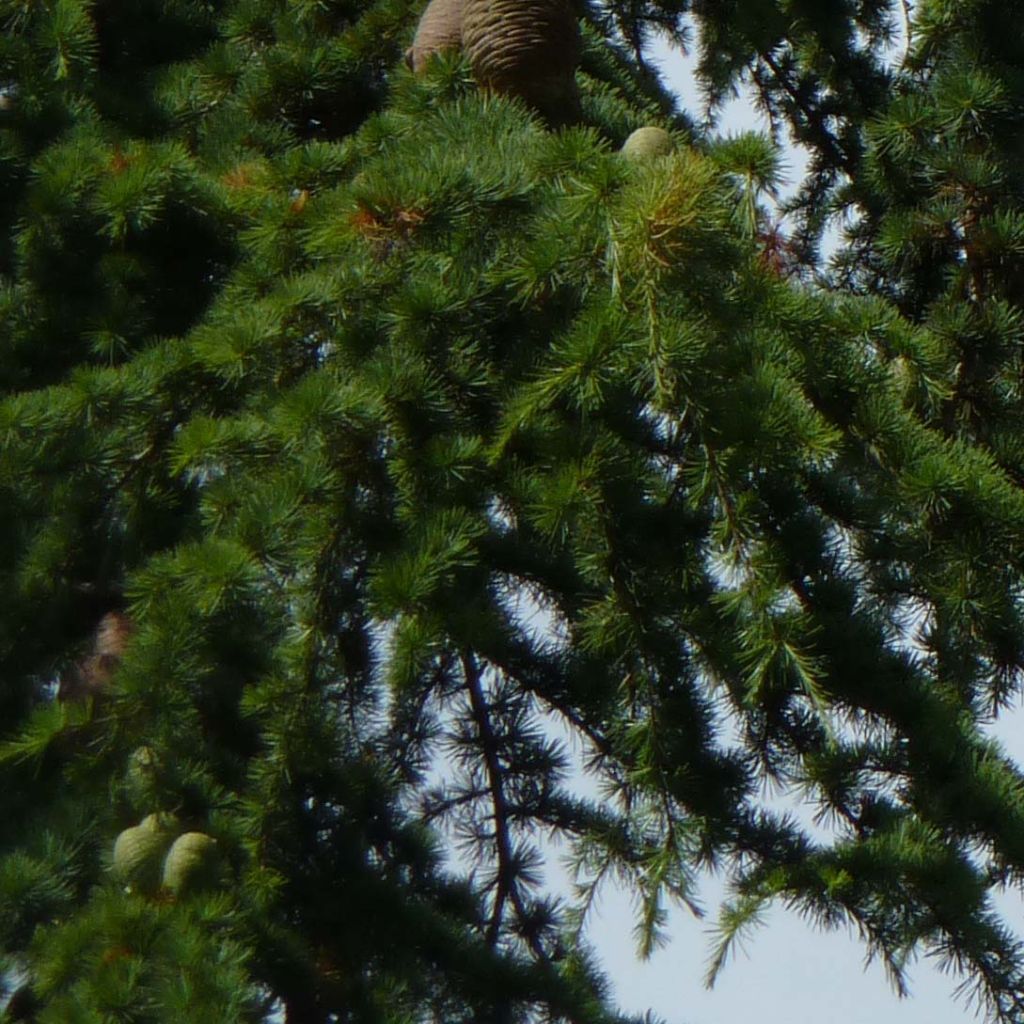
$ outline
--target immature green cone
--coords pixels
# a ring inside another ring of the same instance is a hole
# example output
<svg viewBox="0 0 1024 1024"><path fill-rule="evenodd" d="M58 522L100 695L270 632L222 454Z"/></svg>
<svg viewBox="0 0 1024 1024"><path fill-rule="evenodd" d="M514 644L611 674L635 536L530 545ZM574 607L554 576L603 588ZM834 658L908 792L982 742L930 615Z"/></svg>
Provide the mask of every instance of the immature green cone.
<svg viewBox="0 0 1024 1024"><path fill-rule="evenodd" d="M919 383L919 376L916 368L910 360L903 356L898 356L889 363L889 370L890 376L906 404L911 404Z"/></svg>
<svg viewBox="0 0 1024 1024"><path fill-rule="evenodd" d="M155 785L158 780L161 768L159 756L152 747L144 745L135 749L129 757L124 775L124 783L126 792L133 805L141 809L160 804L155 791Z"/></svg>
<svg viewBox="0 0 1024 1024"><path fill-rule="evenodd" d="M162 883L164 887L179 895L189 891L215 885L219 877L219 863L216 840L203 832L187 832L178 837L170 848L164 861Z"/></svg>
<svg viewBox="0 0 1024 1024"><path fill-rule="evenodd" d="M173 836L168 816L153 814L146 817L139 825L131 827L121 832L115 841L112 858L112 867L115 875L134 888L144 891L156 888L160 878L161 861Z"/></svg>
<svg viewBox="0 0 1024 1024"><path fill-rule="evenodd" d="M420 19L412 46L408 52L407 59L414 72L418 73L425 68L431 57L446 52L461 50L462 43L463 0L431 0Z"/></svg>
<svg viewBox="0 0 1024 1024"><path fill-rule="evenodd" d="M141 783L151 777L157 771L159 764L158 756L153 748L144 745L135 749L129 757L127 776L130 783Z"/></svg>
<svg viewBox="0 0 1024 1024"><path fill-rule="evenodd" d="M581 36L578 22L567 0L463 0L462 40L477 80L484 87L505 95L519 97L545 117L552 126L569 123L579 118L579 97L575 80L575 71L581 54Z"/></svg>
<svg viewBox="0 0 1024 1024"><path fill-rule="evenodd" d="M644 126L634 131L626 140L621 149L621 154L625 157L632 160L645 160L671 154L675 149L675 143L670 134L663 128L656 126Z"/></svg>

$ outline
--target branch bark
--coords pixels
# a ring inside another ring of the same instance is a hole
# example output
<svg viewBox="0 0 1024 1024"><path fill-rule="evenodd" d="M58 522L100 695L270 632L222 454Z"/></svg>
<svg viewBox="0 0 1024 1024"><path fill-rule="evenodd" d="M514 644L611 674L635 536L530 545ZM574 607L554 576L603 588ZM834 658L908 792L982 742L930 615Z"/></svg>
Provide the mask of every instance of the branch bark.
<svg viewBox="0 0 1024 1024"><path fill-rule="evenodd" d="M521 923L526 923L528 913L515 877L514 854L511 834L509 807L503 780L504 773L498 752L498 739L491 720L490 709L483 689L481 668L471 653L465 652L460 656L474 721L481 746L492 805L497 857L497 881L492 912L486 935L487 944L494 947L499 939L506 905L510 902ZM545 950L536 937L527 934L525 938L532 952L540 961L549 959Z"/></svg>

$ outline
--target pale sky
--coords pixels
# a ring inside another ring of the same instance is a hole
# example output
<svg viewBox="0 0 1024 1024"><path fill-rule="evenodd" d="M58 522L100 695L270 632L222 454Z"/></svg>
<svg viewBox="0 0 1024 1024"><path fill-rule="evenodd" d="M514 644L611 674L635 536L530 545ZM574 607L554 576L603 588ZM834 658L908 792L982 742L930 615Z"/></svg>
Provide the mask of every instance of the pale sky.
<svg viewBox="0 0 1024 1024"><path fill-rule="evenodd" d="M865 967L864 946L845 933L821 933L790 912L774 910L736 958L730 961L711 992L703 986L703 977L711 942L707 930L721 895L721 884L708 878L700 894L708 917L702 922L685 911L672 915L672 943L643 964L636 961L631 931L633 915L628 896L620 892L607 892L592 921L590 935L611 977L620 1006L632 1012L652 1010L671 1024L900 1024L962 1024L979 1019L964 1000L953 998L959 978L941 973L932 961L918 962L910 971L912 994L907 1000L896 997L878 963ZM651 51L668 84L681 96L682 105L699 120L703 109L685 60L660 42ZM766 129L748 101L741 99L733 102L717 128L723 134ZM1004 717L993 730L1019 764L1024 760L1024 730L1020 713ZM804 165L801 153L787 152L790 182L795 185ZM1021 920L1021 902L1005 901L1012 917Z"/></svg>
<svg viewBox="0 0 1024 1024"><path fill-rule="evenodd" d="M953 995L960 978L941 973L931 960L920 961L910 969L911 998L898 999L878 963L865 966L864 946L845 932L819 932L795 914L776 908L725 968L712 991L703 987L703 976L711 943L708 928L713 921L723 888L716 879L707 878L699 894L707 916L702 921L684 910L673 914L671 924L672 942L646 962L637 962L631 932L634 916L628 896L621 892L607 892L591 924L590 936L613 982L619 1006L632 1012L652 1010L671 1024L913 1024L961 1024L978 1019L971 1006ZM1000 720L992 731L1020 764L1024 756L1024 731L1019 710ZM1021 901L1014 895L1000 900L1010 920L1021 921Z"/></svg>

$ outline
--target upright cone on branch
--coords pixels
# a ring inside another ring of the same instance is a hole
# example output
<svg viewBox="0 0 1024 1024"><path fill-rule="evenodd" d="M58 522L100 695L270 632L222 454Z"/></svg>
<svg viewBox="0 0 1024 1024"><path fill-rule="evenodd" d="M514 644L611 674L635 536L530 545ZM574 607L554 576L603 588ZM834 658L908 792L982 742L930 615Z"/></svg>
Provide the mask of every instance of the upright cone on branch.
<svg viewBox="0 0 1024 1024"><path fill-rule="evenodd" d="M651 159L671 154L675 149L675 143L670 134L663 128L656 126L644 126L634 131L626 140L621 149L622 155L628 159L640 161Z"/></svg>
<svg viewBox="0 0 1024 1024"><path fill-rule="evenodd" d="M128 797L137 805L144 805L153 799L153 795L162 767L161 758L151 746L143 745L135 749L130 756L124 776L125 787Z"/></svg>
<svg viewBox="0 0 1024 1024"><path fill-rule="evenodd" d="M462 41L476 78L481 86L502 94L518 97L539 112L555 127L576 121L580 115L580 103L575 74L581 51L581 36L578 21L568 0L463 0Z"/></svg>
<svg viewBox="0 0 1024 1024"><path fill-rule="evenodd" d="M58 695L61 701L81 701L101 693L106 687L120 663L134 628L130 618L121 612L113 611L103 616L95 628L92 647L89 653L74 666L61 682Z"/></svg>
<svg viewBox="0 0 1024 1024"><path fill-rule="evenodd" d="M462 46L462 25L464 0L431 0L420 19L412 45L407 54L407 60L414 72L419 73L425 68L431 57L445 52L458 51Z"/></svg>
<svg viewBox="0 0 1024 1024"><path fill-rule="evenodd" d="M120 879L141 891L153 890L159 881L164 856L174 837L174 818L168 815L150 814L138 825L127 828L118 835L114 844L111 861L112 872Z"/></svg>
<svg viewBox="0 0 1024 1024"><path fill-rule="evenodd" d="M216 882L218 876L217 841L205 833L193 831L180 835L171 846L164 861L162 883L165 888L179 895L193 889L208 887Z"/></svg>

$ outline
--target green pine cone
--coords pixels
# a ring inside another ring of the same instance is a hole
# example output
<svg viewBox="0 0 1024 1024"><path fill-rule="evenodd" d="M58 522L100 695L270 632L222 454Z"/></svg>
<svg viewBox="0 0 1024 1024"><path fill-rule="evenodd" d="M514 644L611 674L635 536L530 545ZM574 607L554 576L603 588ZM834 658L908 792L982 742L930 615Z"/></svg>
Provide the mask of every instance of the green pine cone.
<svg viewBox="0 0 1024 1024"><path fill-rule="evenodd" d="M162 882L164 887L179 895L192 890L214 886L219 880L219 863L216 840L203 832L186 832L177 838L170 848L164 860Z"/></svg>
<svg viewBox="0 0 1024 1024"><path fill-rule="evenodd" d="M621 149L621 154L632 160L645 160L671 154L675 149L675 143L671 135L663 128L656 126L644 126L634 131L626 140Z"/></svg>
<svg viewBox="0 0 1024 1024"><path fill-rule="evenodd" d="M148 746L140 746L130 755L125 776L126 783L132 792L141 793L145 791L159 771L160 765L159 758L154 749Z"/></svg>
<svg viewBox="0 0 1024 1024"><path fill-rule="evenodd" d="M160 864L173 836L170 826L171 820L165 815L153 814L146 817L140 824L123 830L115 840L112 857L112 867L114 874L126 883L142 891L155 889L160 879Z"/></svg>

